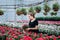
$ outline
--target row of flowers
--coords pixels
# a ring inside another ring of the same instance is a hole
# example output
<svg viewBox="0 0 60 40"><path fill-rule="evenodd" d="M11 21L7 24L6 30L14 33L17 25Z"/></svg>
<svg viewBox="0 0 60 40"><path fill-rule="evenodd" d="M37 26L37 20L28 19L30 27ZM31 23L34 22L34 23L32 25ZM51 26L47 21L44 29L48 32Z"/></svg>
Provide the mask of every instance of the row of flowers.
<svg viewBox="0 0 60 40"><path fill-rule="evenodd" d="M37 22L40 24L42 23L43 24L53 24L60 25L60 21L41 21L41 20ZM16 21L18 23L28 23L30 21L26 20L18 20L20 21ZM14 22L14 21L8 21L10 22Z"/></svg>
<svg viewBox="0 0 60 40"><path fill-rule="evenodd" d="M21 28L17 28L5 26L0 26L0 37L4 38L4 36L7 37L3 40L60 40L60 33L58 36L54 35L55 32L53 33L50 31L49 30L47 34L46 31L42 31L44 32L40 31L40 33L29 32L23 33L23 29ZM26 28L28 27L23 27Z"/></svg>
<svg viewBox="0 0 60 40"><path fill-rule="evenodd" d="M60 21L38 21L39 23L50 24L54 24L59 25L60 23Z"/></svg>

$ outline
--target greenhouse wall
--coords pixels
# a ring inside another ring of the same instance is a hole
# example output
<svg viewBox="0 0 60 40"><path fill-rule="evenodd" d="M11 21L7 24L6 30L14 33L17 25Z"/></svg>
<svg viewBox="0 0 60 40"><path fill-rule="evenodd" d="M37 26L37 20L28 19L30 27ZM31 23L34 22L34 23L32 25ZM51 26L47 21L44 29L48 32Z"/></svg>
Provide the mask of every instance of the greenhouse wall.
<svg viewBox="0 0 60 40"><path fill-rule="evenodd" d="M26 5L30 4L30 3L42 2L42 4L40 4L41 7L43 7L43 4L44 4L44 0L38 0L38 1L35 1L35 0L30 0L29 2L28 0L0 0L0 9L2 9L4 11L4 15L0 16L0 20L1 22L5 22L5 21L18 21L18 20L28 20L27 16L25 16L23 15L23 16L19 16L16 14L16 8L20 8L20 6L19 5L21 5L21 4L25 4ZM38 14L35 15L37 17L45 17L43 14L43 10ZM55 1L50 1L50 0L48 2L49 5L52 8L52 5ZM60 11L58 11L58 14L56 15L56 17L60 17ZM48 14L46 17L51 17L50 12ZM57 1L60 4L60 0L59 1ZM29 7L27 7L28 9ZM18 5L18 4L20 4ZM37 16L37 15L39 15ZM43 9L43 8L42 8ZM52 11L52 10L51 10Z"/></svg>

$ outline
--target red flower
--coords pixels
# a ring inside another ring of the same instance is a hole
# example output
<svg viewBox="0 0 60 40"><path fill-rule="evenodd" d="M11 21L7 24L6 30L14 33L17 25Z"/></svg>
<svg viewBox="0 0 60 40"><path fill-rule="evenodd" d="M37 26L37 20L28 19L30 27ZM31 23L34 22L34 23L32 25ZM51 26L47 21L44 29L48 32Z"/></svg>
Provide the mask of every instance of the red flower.
<svg viewBox="0 0 60 40"><path fill-rule="evenodd" d="M46 38L49 40L50 38L50 36L46 35Z"/></svg>
<svg viewBox="0 0 60 40"><path fill-rule="evenodd" d="M31 30L29 33L28 31L28 34L32 34Z"/></svg>
<svg viewBox="0 0 60 40"><path fill-rule="evenodd" d="M6 40L9 40L8 36L7 38L6 36Z"/></svg>
<svg viewBox="0 0 60 40"><path fill-rule="evenodd" d="M46 40L46 37L43 37L44 40Z"/></svg>
<svg viewBox="0 0 60 40"><path fill-rule="evenodd" d="M45 40L42 38L38 38L35 40Z"/></svg>
<svg viewBox="0 0 60 40"><path fill-rule="evenodd" d="M40 33L40 37L42 37L42 33Z"/></svg>
<svg viewBox="0 0 60 40"><path fill-rule="evenodd" d="M60 38L60 36L57 37Z"/></svg>
<svg viewBox="0 0 60 40"><path fill-rule="evenodd" d="M14 38L18 38L19 37L15 35Z"/></svg>
<svg viewBox="0 0 60 40"><path fill-rule="evenodd" d="M37 33L34 33L34 37L38 36L37 35Z"/></svg>
<svg viewBox="0 0 60 40"><path fill-rule="evenodd" d="M24 38L22 39L27 40L32 40L32 38L28 36L24 36Z"/></svg>
<svg viewBox="0 0 60 40"><path fill-rule="evenodd" d="M11 37L10 40L13 40Z"/></svg>
<svg viewBox="0 0 60 40"><path fill-rule="evenodd" d="M20 40L23 40L23 38L20 38Z"/></svg>
<svg viewBox="0 0 60 40"><path fill-rule="evenodd" d="M0 31L4 34L5 32L4 28L3 30Z"/></svg>
<svg viewBox="0 0 60 40"><path fill-rule="evenodd" d="M55 36L53 39L53 40L57 40Z"/></svg>

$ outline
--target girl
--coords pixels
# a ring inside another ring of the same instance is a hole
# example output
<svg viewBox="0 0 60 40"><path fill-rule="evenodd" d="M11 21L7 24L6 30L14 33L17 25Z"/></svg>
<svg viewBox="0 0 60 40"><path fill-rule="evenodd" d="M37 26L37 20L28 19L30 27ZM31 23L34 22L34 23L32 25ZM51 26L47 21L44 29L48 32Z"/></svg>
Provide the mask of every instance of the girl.
<svg viewBox="0 0 60 40"><path fill-rule="evenodd" d="M38 26L38 20L36 19L34 14L29 14L28 16L30 20L29 23L29 28L25 29L28 31L35 32L35 33L39 33Z"/></svg>

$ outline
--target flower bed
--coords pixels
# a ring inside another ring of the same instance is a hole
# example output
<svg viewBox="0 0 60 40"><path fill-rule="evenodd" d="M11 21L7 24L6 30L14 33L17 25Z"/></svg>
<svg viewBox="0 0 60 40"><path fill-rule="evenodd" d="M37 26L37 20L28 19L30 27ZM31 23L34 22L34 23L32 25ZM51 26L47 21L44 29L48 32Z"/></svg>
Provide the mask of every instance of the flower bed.
<svg viewBox="0 0 60 40"><path fill-rule="evenodd" d="M37 21L40 23L51 24L58 24L56 25L60 24L60 21Z"/></svg>
<svg viewBox="0 0 60 40"><path fill-rule="evenodd" d="M53 35L55 34L49 35L46 33L41 32L37 34L38 33L29 32L23 33L21 28L17 28L5 26L0 26L0 38L2 38L4 40L60 40L60 34L57 36ZM50 30L49 33L51 33ZM5 37L6 37L6 38L5 39Z"/></svg>
<svg viewBox="0 0 60 40"><path fill-rule="evenodd" d="M39 17L35 19L39 20L48 21L60 21L60 17Z"/></svg>

